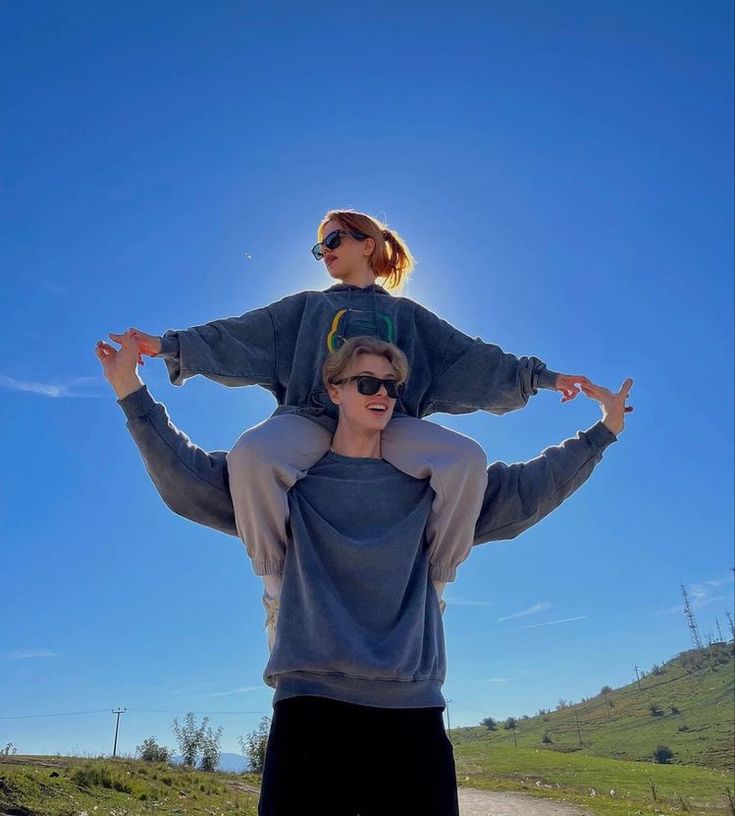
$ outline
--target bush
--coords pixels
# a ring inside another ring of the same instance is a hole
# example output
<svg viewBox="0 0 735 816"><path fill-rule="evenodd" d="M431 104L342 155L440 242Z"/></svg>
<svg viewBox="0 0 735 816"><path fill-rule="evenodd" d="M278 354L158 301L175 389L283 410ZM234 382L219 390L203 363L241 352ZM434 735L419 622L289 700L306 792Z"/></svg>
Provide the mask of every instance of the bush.
<svg viewBox="0 0 735 816"><path fill-rule="evenodd" d="M145 762L162 762L166 763L170 761L172 754L171 749L158 744L155 737L151 736L143 741L143 743L136 748L136 755L139 755L140 759Z"/></svg>
<svg viewBox="0 0 735 816"><path fill-rule="evenodd" d="M548 732L543 735L542 739L542 743L546 744L550 744L554 742L553 741Z"/></svg>
<svg viewBox="0 0 735 816"><path fill-rule="evenodd" d="M671 714L673 715L677 715L681 713L679 708L675 706L671 706Z"/></svg>
<svg viewBox="0 0 735 816"><path fill-rule="evenodd" d="M660 745L654 750L653 755L655 762L662 764L668 764L674 755L673 751L668 746Z"/></svg>
<svg viewBox="0 0 735 816"><path fill-rule="evenodd" d="M178 741L184 767L194 768L198 754L203 750L207 737L206 731L208 722L208 718L204 716L201 725L197 726L194 713L190 712L185 715L185 723L180 727L176 718L172 727Z"/></svg>
<svg viewBox="0 0 735 816"><path fill-rule="evenodd" d="M486 727L489 731L493 731L497 730L497 723L493 718L489 716L482 720L480 724Z"/></svg>
<svg viewBox="0 0 735 816"><path fill-rule="evenodd" d="M659 704L653 701L649 706L650 713L654 716L660 716L664 714L663 710Z"/></svg>
<svg viewBox="0 0 735 816"><path fill-rule="evenodd" d="M243 754L248 760L250 765L250 769L255 772L262 772L264 764L266 750L271 721L269 717L263 717L257 729L249 733L245 739L239 736L239 740Z"/></svg>
<svg viewBox="0 0 735 816"><path fill-rule="evenodd" d="M600 692L600 696L605 694L610 693L614 690L608 685L604 685L606 686L603 686Z"/></svg>
<svg viewBox="0 0 735 816"><path fill-rule="evenodd" d="M200 761L200 770L207 772L212 772L216 771L219 761L221 753L220 746L220 740L223 728L220 726L215 733L210 726L207 731L202 737L200 746L202 753L202 757Z"/></svg>

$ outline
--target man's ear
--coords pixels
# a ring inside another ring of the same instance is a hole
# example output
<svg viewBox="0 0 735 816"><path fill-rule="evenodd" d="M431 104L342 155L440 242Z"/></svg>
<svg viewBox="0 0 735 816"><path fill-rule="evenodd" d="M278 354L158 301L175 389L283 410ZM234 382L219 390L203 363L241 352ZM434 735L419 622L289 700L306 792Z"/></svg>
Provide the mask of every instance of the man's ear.
<svg viewBox="0 0 735 816"><path fill-rule="evenodd" d="M341 399L340 390L338 386L329 383L328 388L328 395L333 404L337 405L341 404Z"/></svg>

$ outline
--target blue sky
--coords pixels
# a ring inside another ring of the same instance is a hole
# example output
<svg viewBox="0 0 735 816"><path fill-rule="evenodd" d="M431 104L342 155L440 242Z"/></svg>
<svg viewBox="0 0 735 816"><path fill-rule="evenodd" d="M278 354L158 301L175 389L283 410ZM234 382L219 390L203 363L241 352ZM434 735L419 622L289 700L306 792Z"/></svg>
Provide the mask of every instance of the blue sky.
<svg viewBox="0 0 735 816"><path fill-rule="evenodd" d="M555 514L517 540L477 548L445 595L452 726L525 713L599 692L689 647L679 587L687 583L703 635L733 607L733 475L733 19L729 2L610 2L374 3L362 14L349 5L175 2L119 4L29 2L4 8L1 273L3 282L0 387L4 456L0 513L3 601L0 619L0 739L26 753L111 751L115 707L124 706L119 749L129 753L148 735L172 745L171 721L191 709L224 726L223 748L229 750L271 710L271 692L261 683L267 652L260 588L239 541L188 523L166 510L150 483L92 350L97 339L133 325L154 334L244 312L304 288L326 288L331 282L307 252L325 210L346 205L384 217L405 239L419 261L406 293L469 334L617 388L627 375L635 378L629 426L588 483ZM180 427L204 448L227 450L243 430L270 415L274 402L263 390L230 390L199 378L175 389L159 361L149 360L140 373ZM481 441L491 459L524 460L597 421L598 406L583 399L561 406L555 394L542 391L523 412L434 418Z"/></svg>

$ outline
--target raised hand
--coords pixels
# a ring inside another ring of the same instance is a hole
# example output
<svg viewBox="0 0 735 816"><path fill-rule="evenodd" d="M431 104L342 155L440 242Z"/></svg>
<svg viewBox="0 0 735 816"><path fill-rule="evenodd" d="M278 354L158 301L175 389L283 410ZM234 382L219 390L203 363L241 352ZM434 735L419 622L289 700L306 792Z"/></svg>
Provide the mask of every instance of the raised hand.
<svg viewBox="0 0 735 816"><path fill-rule="evenodd" d="M559 374L556 379L555 386L555 390L561 392L562 396L561 403L574 399L580 392L580 387L584 384L590 384L588 378L582 375L575 375Z"/></svg>
<svg viewBox="0 0 735 816"><path fill-rule="evenodd" d="M617 435L624 429L624 420L625 414L634 411L633 406L626 406L625 404L633 383L633 379L627 378L617 393L613 393L608 389L588 382L580 386L586 396L600 403L603 413L603 422L609 430Z"/></svg>
<svg viewBox="0 0 735 816"><path fill-rule="evenodd" d="M143 365L142 355L153 356L161 352L161 337L148 334L134 328L130 328L123 334L119 334L109 333L110 338L117 343L122 344L122 338L128 337L136 341L139 347L138 364Z"/></svg>
<svg viewBox="0 0 735 816"><path fill-rule="evenodd" d="M105 378L111 383L119 398L123 397L140 388L142 383L137 373L136 364L140 356L139 346L135 340L126 334L122 335L121 348L117 350L109 344L101 340L96 343L95 352L103 368Z"/></svg>

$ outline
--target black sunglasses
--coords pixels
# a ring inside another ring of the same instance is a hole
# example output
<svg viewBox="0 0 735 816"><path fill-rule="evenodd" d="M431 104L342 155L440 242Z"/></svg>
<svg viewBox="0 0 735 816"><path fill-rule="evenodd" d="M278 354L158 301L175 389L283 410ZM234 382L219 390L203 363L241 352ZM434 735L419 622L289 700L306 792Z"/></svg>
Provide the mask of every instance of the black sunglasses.
<svg viewBox="0 0 735 816"><path fill-rule="evenodd" d="M331 250L337 249L341 245L342 236L351 236L357 240L365 240L368 236L357 231L334 230L327 235L322 241L314 245L311 251L316 260L321 260L324 256L325 252L323 248Z"/></svg>
<svg viewBox="0 0 735 816"><path fill-rule="evenodd" d="M397 399L403 391L403 384L393 379L382 379L368 375L357 375L337 380L335 380L333 384L337 385L356 380L358 392L363 395L375 395L379 390L381 385L385 386L387 396L391 399Z"/></svg>

